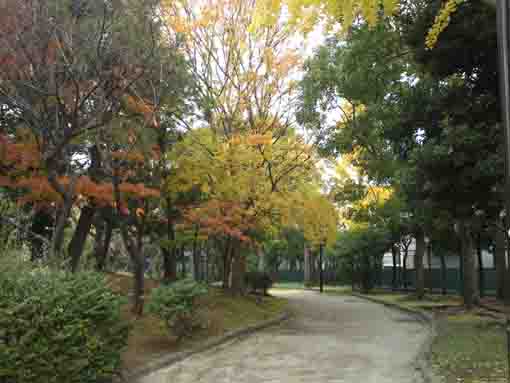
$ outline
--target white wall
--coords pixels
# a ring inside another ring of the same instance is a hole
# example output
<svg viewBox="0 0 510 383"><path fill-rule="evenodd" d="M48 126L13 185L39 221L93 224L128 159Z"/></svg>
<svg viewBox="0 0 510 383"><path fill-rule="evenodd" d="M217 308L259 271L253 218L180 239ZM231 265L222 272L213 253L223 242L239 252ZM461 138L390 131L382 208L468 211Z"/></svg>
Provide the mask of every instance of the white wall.
<svg viewBox="0 0 510 383"><path fill-rule="evenodd" d="M494 268L494 264L493 255L486 250L482 250L482 260L484 269ZM409 247L407 261L407 269L414 269L414 264L415 242L413 238L413 241ZM460 268L460 263L459 256L454 255L446 256L446 262L447 268ZM383 262L384 267L393 267L393 261L391 252L384 253ZM431 256L431 268L441 268L441 261L439 256L432 253ZM397 265L402 267L403 263L404 252L402 250L400 256L397 260ZM425 255L423 260L425 268L428 268L428 258L427 251L425 251Z"/></svg>

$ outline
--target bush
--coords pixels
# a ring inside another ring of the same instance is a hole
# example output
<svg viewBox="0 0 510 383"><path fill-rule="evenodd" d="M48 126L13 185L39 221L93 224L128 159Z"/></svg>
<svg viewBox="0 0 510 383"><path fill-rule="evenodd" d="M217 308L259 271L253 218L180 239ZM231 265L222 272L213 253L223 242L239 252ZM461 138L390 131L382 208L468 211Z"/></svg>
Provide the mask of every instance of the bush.
<svg viewBox="0 0 510 383"><path fill-rule="evenodd" d="M121 352L127 344L128 326L121 318L121 300L109 289L103 276L93 273L82 273L74 275L42 269L0 267L0 382L7 383L103 383L112 382L121 365Z"/></svg>
<svg viewBox="0 0 510 383"><path fill-rule="evenodd" d="M199 312L198 298L207 293L207 288L204 284L199 284L190 279L186 279L167 285L161 286L152 290L151 297L147 307L149 312L156 315L162 319L165 323L170 332L174 334L180 340L186 336L190 336L196 328L201 327Z"/></svg>
<svg viewBox="0 0 510 383"><path fill-rule="evenodd" d="M257 290L261 290L264 295L267 295L267 290L273 285L273 281L269 273L265 272L253 271L255 272L249 272L245 274L245 281L248 286L253 290L251 291L257 292Z"/></svg>

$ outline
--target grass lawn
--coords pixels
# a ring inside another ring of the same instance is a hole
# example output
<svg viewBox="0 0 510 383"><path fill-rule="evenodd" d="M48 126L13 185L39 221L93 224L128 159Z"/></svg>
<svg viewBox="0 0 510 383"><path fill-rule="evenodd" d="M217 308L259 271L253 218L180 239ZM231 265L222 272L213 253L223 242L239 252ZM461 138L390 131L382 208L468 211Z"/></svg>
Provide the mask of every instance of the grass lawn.
<svg viewBox="0 0 510 383"><path fill-rule="evenodd" d="M285 289L298 290L303 289L315 291L319 291L319 286L305 287L302 282L278 282L273 285L272 289ZM324 293L337 294L343 294L350 293L352 290L350 286L346 286L324 285Z"/></svg>
<svg viewBox="0 0 510 383"><path fill-rule="evenodd" d="M419 300L411 293L402 293L398 292L394 293L387 290L376 290L369 295L377 299L396 304L413 309L433 310L436 311L449 308L460 308L462 305L462 300L459 296L445 295L425 295L424 300Z"/></svg>
<svg viewBox="0 0 510 383"><path fill-rule="evenodd" d="M475 314L466 313L455 315L449 315L439 322L439 333L432 346L431 362L440 375L444 377L446 383L502 383L507 382L506 377L507 372L506 339L504 328L490 319L481 317Z"/></svg>
<svg viewBox="0 0 510 383"><path fill-rule="evenodd" d="M200 343L212 337L221 335L227 332L273 318L285 311L286 307L286 300L274 297L257 297L252 296L232 297L219 288L211 287L208 294L202 301L202 312L206 328L198 332L190 339L186 339L178 343L175 338L164 326L163 322L154 316L146 314L141 318L135 319L130 312L130 304L126 305L124 314L128 320L132 321L133 326L130 336L127 349L124 354L123 359L125 367L128 371L135 369L154 359L166 354L184 350ZM128 275L111 274L107 275L114 290L126 296L131 289L132 279ZM156 281L146 280L146 297L150 297L150 290L158 285Z"/></svg>
<svg viewBox="0 0 510 383"><path fill-rule="evenodd" d="M305 288L303 283L301 282L276 282L273 286L272 288L279 289L293 289L291 290L299 289L303 289Z"/></svg>
<svg viewBox="0 0 510 383"><path fill-rule="evenodd" d="M433 342L431 352L431 363L437 375L443 377L445 383L502 383L507 382L506 377L507 372L506 335L500 320L495 320L487 310L480 308L468 312L463 309L461 297L453 296L428 295L420 301L410 294L376 291L371 297L379 300L396 304L404 307L434 312L438 321L438 335Z"/></svg>

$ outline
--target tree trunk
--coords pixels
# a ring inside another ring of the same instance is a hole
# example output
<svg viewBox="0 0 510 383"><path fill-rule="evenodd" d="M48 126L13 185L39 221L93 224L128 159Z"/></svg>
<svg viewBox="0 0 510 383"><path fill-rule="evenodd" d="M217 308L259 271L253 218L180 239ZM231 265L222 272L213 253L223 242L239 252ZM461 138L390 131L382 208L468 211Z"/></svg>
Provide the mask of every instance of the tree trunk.
<svg viewBox="0 0 510 383"><path fill-rule="evenodd" d="M97 217L94 223L95 231L94 243L93 254L96 261L96 271L102 271L104 267L104 262L100 259L103 254L101 254L104 242L105 232L106 221L101 218L102 217Z"/></svg>
<svg viewBox="0 0 510 383"><path fill-rule="evenodd" d="M64 231L68 221L71 211L72 203L72 199L66 199L63 204L58 210L56 222L53 233L51 246L50 253L52 257L60 256L62 252L62 248L64 244Z"/></svg>
<svg viewBox="0 0 510 383"><path fill-rule="evenodd" d="M407 267L408 251L408 247L406 247L404 251L403 264L403 288L406 290L408 286L407 279Z"/></svg>
<svg viewBox="0 0 510 383"><path fill-rule="evenodd" d="M258 263L257 267L258 271L262 272L265 271L265 254L263 249L261 246L257 248Z"/></svg>
<svg viewBox="0 0 510 383"><path fill-rule="evenodd" d="M110 218L105 220L101 220L95 224L96 230L96 234L94 250L94 256L96 260L96 267L97 271L104 271L106 267L106 263L110 246L112 236L113 232L113 223Z"/></svg>
<svg viewBox="0 0 510 383"><path fill-rule="evenodd" d="M372 289L373 285L373 276L372 276L370 260L368 256L363 256L362 262L361 279L361 285L362 293L366 294Z"/></svg>
<svg viewBox="0 0 510 383"><path fill-rule="evenodd" d="M145 261L143 251L143 236L145 229L145 220L142 218L142 224L138 224L134 225L136 232L136 243L133 242L127 227L128 223L121 218L120 225L120 230L122 239L131 261L134 269L134 274L133 303L132 312L137 316L142 316L144 308L144 275ZM120 209L119 207L121 202L119 186L119 178L117 174L115 174L113 181L115 199L118 213L120 213Z"/></svg>
<svg viewBox="0 0 510 383"><path fill-rule="evenodd" d="M392 245L391 249L392 255L392 264L393 262L392 269L392 289L395 290L397 289L397 280L398 276L397 271L397 251L396 246Z"/></svg>
<svg viewBox="0 0 510 383"><path fill-rule="evenodd" d="M223 254L223 289L228 289L230 286L230 277L231 269L232 251L233 251L232 244L232 240L228 239L225 246L225 250Z"/></svg>
<svg viewBox="0 0 510 383"><path fill-rule="evenodd" d="M143 241L144 225L139 225L137 228L136 248L131 247L134 251L134 254L132 254L132 258L134 266L134 276L135 280L134 287L134 291L135 303L133 307L133 312L138 316L142 316L144 309L144 297L145 261L145 257L143 251Z"/></svg>
<svg viewBox="0 0 510 383"><path fill-rule="evenodd" d="M351 287L352 291L355 291L356 287L356 266L353 258L351 261Z"/></svg>
<svg viewBox="0 0 510 383"><path fill-rule="evenodd" d="M142 252L141 238L138 239L136 245L135 245L130 237L128 232L123 223L121 226L121 235L125 247L131 260L134 271L133 301L132 312L138 316L142 316L144 307L144 271L145 263L143 251ZM137 237L141 237L140 233Z"/></svg>
<svg viewBox="0 0 510 383"><path fill-rule="evenodd" d="M484 296L484 284L483 263L483 257L481 243L481 236L480 233L477 237L477 247L478 269L478 284L479 296L482 297Z"/></svg>
<svg viewBox="0 0 510 383"><path fill-rule="evenodd" d="M74 274L77 271L86 241L91 229L96 210L93 206L86 206L81 209L80 216L75 230L72 238L68 246L68 253L70 257L71 261L71 270Z"/></svg>
<svg viewBox="0 0 510 383"><path fill-rule="evenodd" d="M170 201L167 201L167 236L168 244L165 246L161 246L161 252L163 259L163 280L167 282L172 282L177 280L177 265L176 254L177 250L175 242L175 234L174 227L171 221L172 215L171 217Z"/></svg>
<svg viewBox="0 0 510 383"><path fill-rule="evenodd" d="M175 246L170 249L163 247L161 248L163 259L163 280L166 282L172 282L177 280L177 264L175 254L176 250Z"/></svg>
<svg viewBox="0 0 510 383"><path fill-rule="evenodd" d="M447 294L447 271L446 258L444 254L444 252L441 252L440 258L441 264L441 282L442 294L445 295Z"/></svg>
<svg viewBox="0 0 510 383"><path fill-rule="evenodd" d="M317 264L317 257L315 253L314 255L314 252L310 250L310 274L312 281L312 286L318 286L319 276Z"/></svg>
<svg viewBox="0 0 510 383"><path fill-rule="evenodd" d="M205 250L205 256L204 275L204 279L207 284L210 283L210 259L209 255L210 251L210 245L207 241L206 243Z"/></svg>
<svg viewBox="0 0 510 383"><path fill-rule="evenodd" d="M423 260L425 248L425 237L423 232L420 228L415 233L416 247L414 261L415 265L416 277L416 294L419 299L423 299L425 294L424 287L424 275Z"/></svg>
<svg viewBox="0 0 510 383"><path fill-rule="evenodd" d="M295 258L291 258L289 261L289 267L290 271L295 272L297 269L297 260Z"/></svg>
<svg viewBox="0 0 510 383"><path fill-rule="evenodd" d="M134 303L132 311L138 316L142 316L144 309L144 272L145 262L144 255L142 249L138 249L137 254L133 254L132 258L134 267L134 292L133 290L134 298Z"/></svg>
<svg viewBox="0 0 510 383"><path fill-rule="evenodd" d="M463 294L464 304L467 309L471 309L478 301L477 291L476 284L477 286L476 263L476 257L473 246L473 240L470 232L465 222L461 221L459 223L459 232L461 243L461 254L463 261L463 279L462 283L463 287Z"/></svg>
<svg viewBox="0 0 510 383"><path fill-rule="evenodd" d="M181 274L182 278L186 278L187 272L187 265L185 253L185 245L182 245L180 251L180 256L182 271L181 269Z"/></svg>
<svg viewBox="0 0 510 383"><path fill-rule="evenodd" d="M464 286L464 282L463 284L464 278L464 259L462 255L462 245L459 240L459 295L463 296Z"/></svg>
<svg viewBox="0 0 510 383"><path fill-rule="evenodd" d="M427 282L429 289L429 291L432 295L433 291L433 287L432 268L432 259L431 261L432 254L432 250L431 243L427 243L426 249L427 257Z"/></svg>
<svg viewBox="0 0 510 383"><path fill-rule="evenodd" d="M62 198L63 202L62 206L57 211L56 221L52 238L50 253L52 257L60 256L61 254L64 243L65 227L70 216L73 203L74 191L77 179L77 177L73 177L67 189L65 189L58 183L55 171L50 171L48 178L48 180L53 189L57 191Z"/></svg>
<svg viewBox="0 0 510 383"><path fill-rule="evenodd" d="M35 214L32 219L32 223L30 227L30 233L29 237L30 243L31 261L35 262L37 260L43 258L44 254L44 247L45 243L44 239L46 239L48 244L51 242L52 228L54 225L54 220L51 214L43 210L38 210Z"/></svg>
<svg viewBox="0 0 510 383"><path fill-rule="evenodd" d="M244 295L245 285L244 281L246 268L246 260L245 256L241 252L241 245L237 240L234 245L234 249L232 267L231 292L235 295Z"/></svg>
<svg viewBox="0 0 510 383"><path fill-rule="evenodd" d="M508 267L506 267L504 279L504 294L505 304L510 307L510 258L508 257L509 249L510 249L508 236L505 232L504 234L505 244L504 256Z"/></svg>
<svg viewBox="0 0 510 383"><path fill-rule="evenodd" d="M312 284L312 258L310 252L310 250L305 244L304 249L304 283L305 287L310 287Z"/></svg>
<svg viewBox="0 0 510 383"><path fill-rule="evenodd" d="M201 271L200 258L200 252L199 247L197 241L198 231L198 227L195 231L195 236L193 242L192 250L193 272L193 278L197 281L201 281L202 279Z"/></svg>
<svg viewBox="0 0 510 383"><path fill-rule="evenodd" d="M497 298L503 300L505 295L505 291L506 257L505 250L506 244L506 240L504 231L499 229L499 228L495 226L493 235L494 241L494 263L496 271L496 290Z"/></svg>

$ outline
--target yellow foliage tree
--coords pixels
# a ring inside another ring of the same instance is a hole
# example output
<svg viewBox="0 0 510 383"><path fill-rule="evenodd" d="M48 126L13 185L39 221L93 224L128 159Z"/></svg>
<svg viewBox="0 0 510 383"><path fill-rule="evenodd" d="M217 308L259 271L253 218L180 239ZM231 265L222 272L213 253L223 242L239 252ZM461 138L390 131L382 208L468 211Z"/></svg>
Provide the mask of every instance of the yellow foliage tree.
<svg viewBox="0 0 510 383"><path fill-rule="evenodd" d="M257 0L164 0L163 10L169 34L180 34L182 41L182 49L188 59L195 78L199 83L199 91L206 122L220 134L231 137L238 134L261 135L271 134L274 141L287 134L294 120L293 105L297 96L297 82L292 80L300 67L300 57L288 42L292 33L277 22L262 26L255 31L250 31L250 27L255 23L257 15L254 11Z"/></svg>
<svg viewBox="0 0 510 383"><path fill-rule="evenodd" d="M200 193L200 198L194 204L182 207L184 217L189 225L199 226L202 233L227 241L230 251L225 254L225 264L233 266L245 262L239 247L256 244L256 233L276 233L280 227L290 226L302 228L306 238L315 243L322 237L331 244L332 231L336 229L332 215L327 213L327 205L318 192L312 195L307 190L320 190L318 183L319 177L316 165L316 157L312 149L306 146L298 136L288 135L275 141L269 136L239 134L229 138L215 134L213 130L205 128L190 131L182 141L167 155L168 165L173 170L166 183L167 196L174 200L184 193ZM232 274L232 290L236 292L240 271Z"/></svg>
<svg viewBox="0 0 510 383"><path fill-rule="evenodd" d="M303 200L300 221L300 226L304 234L305 239L314 246L324 245L329 248L334 245L336 241L337 228L339 219L338 213L333 203L322 194L317 193Z"/></svg>
<svg viewBox="0 0 510 383"><path fill-rule="evenodd" d="M311 30L314 24L323 21L330 25L339 23L347 28L352 24L356 16L361 15L371 25L376 25L378 18L379 10L383 8L385 15L391 15L397 10L398 0L257 0L257 16L254 21L253 29L273 23L281 16L281 10L285 7L290 15L289 22L290 25L298 26L303 30L307 31Z"/></svg>
<svg viewBox="0 0 510 383"><path fill-rule="evenodd" d="M334 240L336 229L336 212L334 207L320 192L319 176L316 164L316 159L312 149L308 148L295 136L288 136L275 143L269 137L264 140L260 137L239 135L231 139L218 137L209 129L198 129L189 133L185 139L175 147L168 157L174 171L167 181L167 193L175 199L179 193L201 190L202 198L199 204L188 208L186 215L189 220L206 228L209 234L236 238L241 241L251 241L250 234L256 232L270 232L286 226L298 227L304 232L306 239L315 244L321 241L331 244Z"/></svg>
<svg viewBox="0 0 510 383"><path fill-rule="evenodd" d="M280 18L282 8L286 6L290 15L289 24L294 26L299 25L305 32L311 30L318 21L325 21L327 25L338 24L345 29L350 27L354 21L356 16L360 15L371 25L377 24L379 9L383 10L385 15L391 15L397 11L399 0L257 0L257 15L252 29L262 26L270 25ZM463 3L470 0L445 0L426 37L426 46L431 50L435 45L441 32L448 26L451 14ZM495 9L497 0L481 0Z"/></svg>
<svg viewBox="0 0 510 383"><path fill-rule="evenodd" d="M315 150L300 136L294 133L295 103L298 93L296 78L301 65L299 55L291 47L292 28L287 28L276 18L270 23L257 25L256 0L163 0L162 12L170 35L178 35L194 76L199 83L199 97L207 128L190 130L185 139L168 156L173 172L168 181L168 194L176 197L179 193L198 192L202 198L199 204L186 209L185 216L192 222L208 229L210 234L230 238L237 243L250 241L252 232L268 232L295 220L291 214L292 201L299 200L301 207L307 194L300 192L310 185L318 183ZM273 2L270 11L277 15L281 3Z"/></svg>

